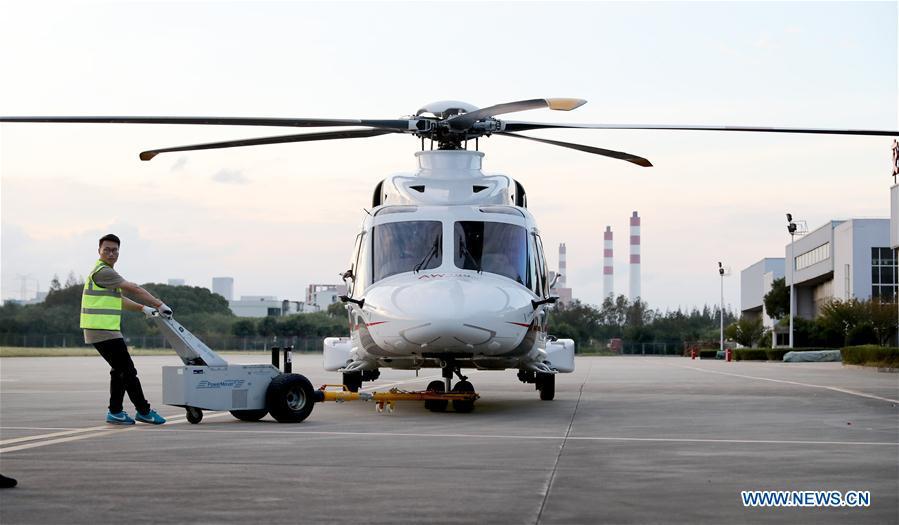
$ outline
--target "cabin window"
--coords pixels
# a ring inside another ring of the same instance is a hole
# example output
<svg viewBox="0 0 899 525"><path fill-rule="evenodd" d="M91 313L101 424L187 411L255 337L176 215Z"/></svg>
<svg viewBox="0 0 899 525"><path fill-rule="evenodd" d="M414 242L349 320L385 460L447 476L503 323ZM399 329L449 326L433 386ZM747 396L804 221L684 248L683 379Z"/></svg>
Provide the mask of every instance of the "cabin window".
<svg viewBox="0 0 899 525"><path fill-rule="evenodd" d="M454 223L454 237L455 265L462 269L475 270L502 275L518 282L526 286L530 286L530 278L528 270L528 242L525 227L504 223L476 221L462 221Z"/></svg>
<svg viewBox="0 0 899 525"><path fill-rule="evenodd" d="M440 221L406 221L381 224L373 227L372 259L373 263L373 282L400 273L438 268L442 261L442 226Z"/></svg>

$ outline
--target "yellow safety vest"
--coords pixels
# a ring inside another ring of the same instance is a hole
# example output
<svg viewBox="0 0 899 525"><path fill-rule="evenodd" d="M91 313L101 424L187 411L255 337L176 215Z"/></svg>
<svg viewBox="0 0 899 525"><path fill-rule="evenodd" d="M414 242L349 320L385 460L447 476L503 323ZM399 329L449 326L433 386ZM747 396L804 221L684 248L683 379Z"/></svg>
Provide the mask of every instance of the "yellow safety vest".
<svg viewBox="0 0 899 525"><path fill-rule="evenodd" d="M119 331L121 327L122 297L121 288L107 289L96 284L93 279L94 275L101 269L109 266L101 260L98 260L95 266L88 276L84 285L82 296L80 322L80 328L89 329Z"/></svg>

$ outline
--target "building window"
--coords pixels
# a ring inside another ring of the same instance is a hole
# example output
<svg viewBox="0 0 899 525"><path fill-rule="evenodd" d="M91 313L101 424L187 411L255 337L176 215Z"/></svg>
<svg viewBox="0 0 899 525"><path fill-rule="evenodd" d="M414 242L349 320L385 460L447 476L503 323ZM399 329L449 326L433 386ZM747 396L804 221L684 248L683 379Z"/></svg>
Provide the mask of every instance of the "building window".
<svg viewBox="0 0 899 525"><path fill-rule="evenodd" d="M892 302L897 296L897 283L896 252L890 248L880 247L871 247L871 262L872 287L871 298L885 302Z"/></svg>
<svg viewBox="0 0 899 525"><path fill-rule="evenodd" d="M828 242L798 256L794 260L794 268L798 271L818 263L826 260L830 258L830 243Z"/></svg>

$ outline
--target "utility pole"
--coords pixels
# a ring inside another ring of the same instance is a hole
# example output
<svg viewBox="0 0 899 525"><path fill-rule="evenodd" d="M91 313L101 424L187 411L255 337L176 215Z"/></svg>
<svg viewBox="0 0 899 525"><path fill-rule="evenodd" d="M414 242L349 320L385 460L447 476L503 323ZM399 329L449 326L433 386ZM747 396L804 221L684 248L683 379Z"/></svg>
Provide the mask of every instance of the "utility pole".
<svg viewBox="0 0 899 525"><path fill-rule="evenodd" d="M789 348L794 349L793 319L794 313L794 272L795 268L794 247L794 239L797 228L797 226L793 221L793 216L788 212L786 215L788 223L787 229L791 237L789 262L790 268L790 286L789 301L790 305L789 320Z"/></svg>
<svg viewBox="0 0 899 525"><path fill-rule="evenodd" d="M720 290L721 288L720 302L720 351L724 352L724 302L723 285L723 281L725 274L725 269L720 261L718 263L718 270L720 277Z"/></svg>

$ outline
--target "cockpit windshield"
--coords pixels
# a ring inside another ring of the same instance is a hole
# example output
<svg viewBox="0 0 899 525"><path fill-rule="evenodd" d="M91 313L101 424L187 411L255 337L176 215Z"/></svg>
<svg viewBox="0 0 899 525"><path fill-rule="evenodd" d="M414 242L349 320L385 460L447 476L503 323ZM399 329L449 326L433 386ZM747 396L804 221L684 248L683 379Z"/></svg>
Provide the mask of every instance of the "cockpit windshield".
<svg viewBox="0 0 899 525"><path fill-rule="evenodd" d="M471 221L462 221L454 223L455 265L460 268L493 273L505 276L529 287L527 235L524 227L512 224L493 222Z"/></svg>
<svg viewBox="0 0 899 525"><path fill-rule="evenodd" d="M372 245L373 259L373 282L399 273L437 268L442 263L442 226L440 221L406 221L381 224L373 227L373 241Z"/></svg>

